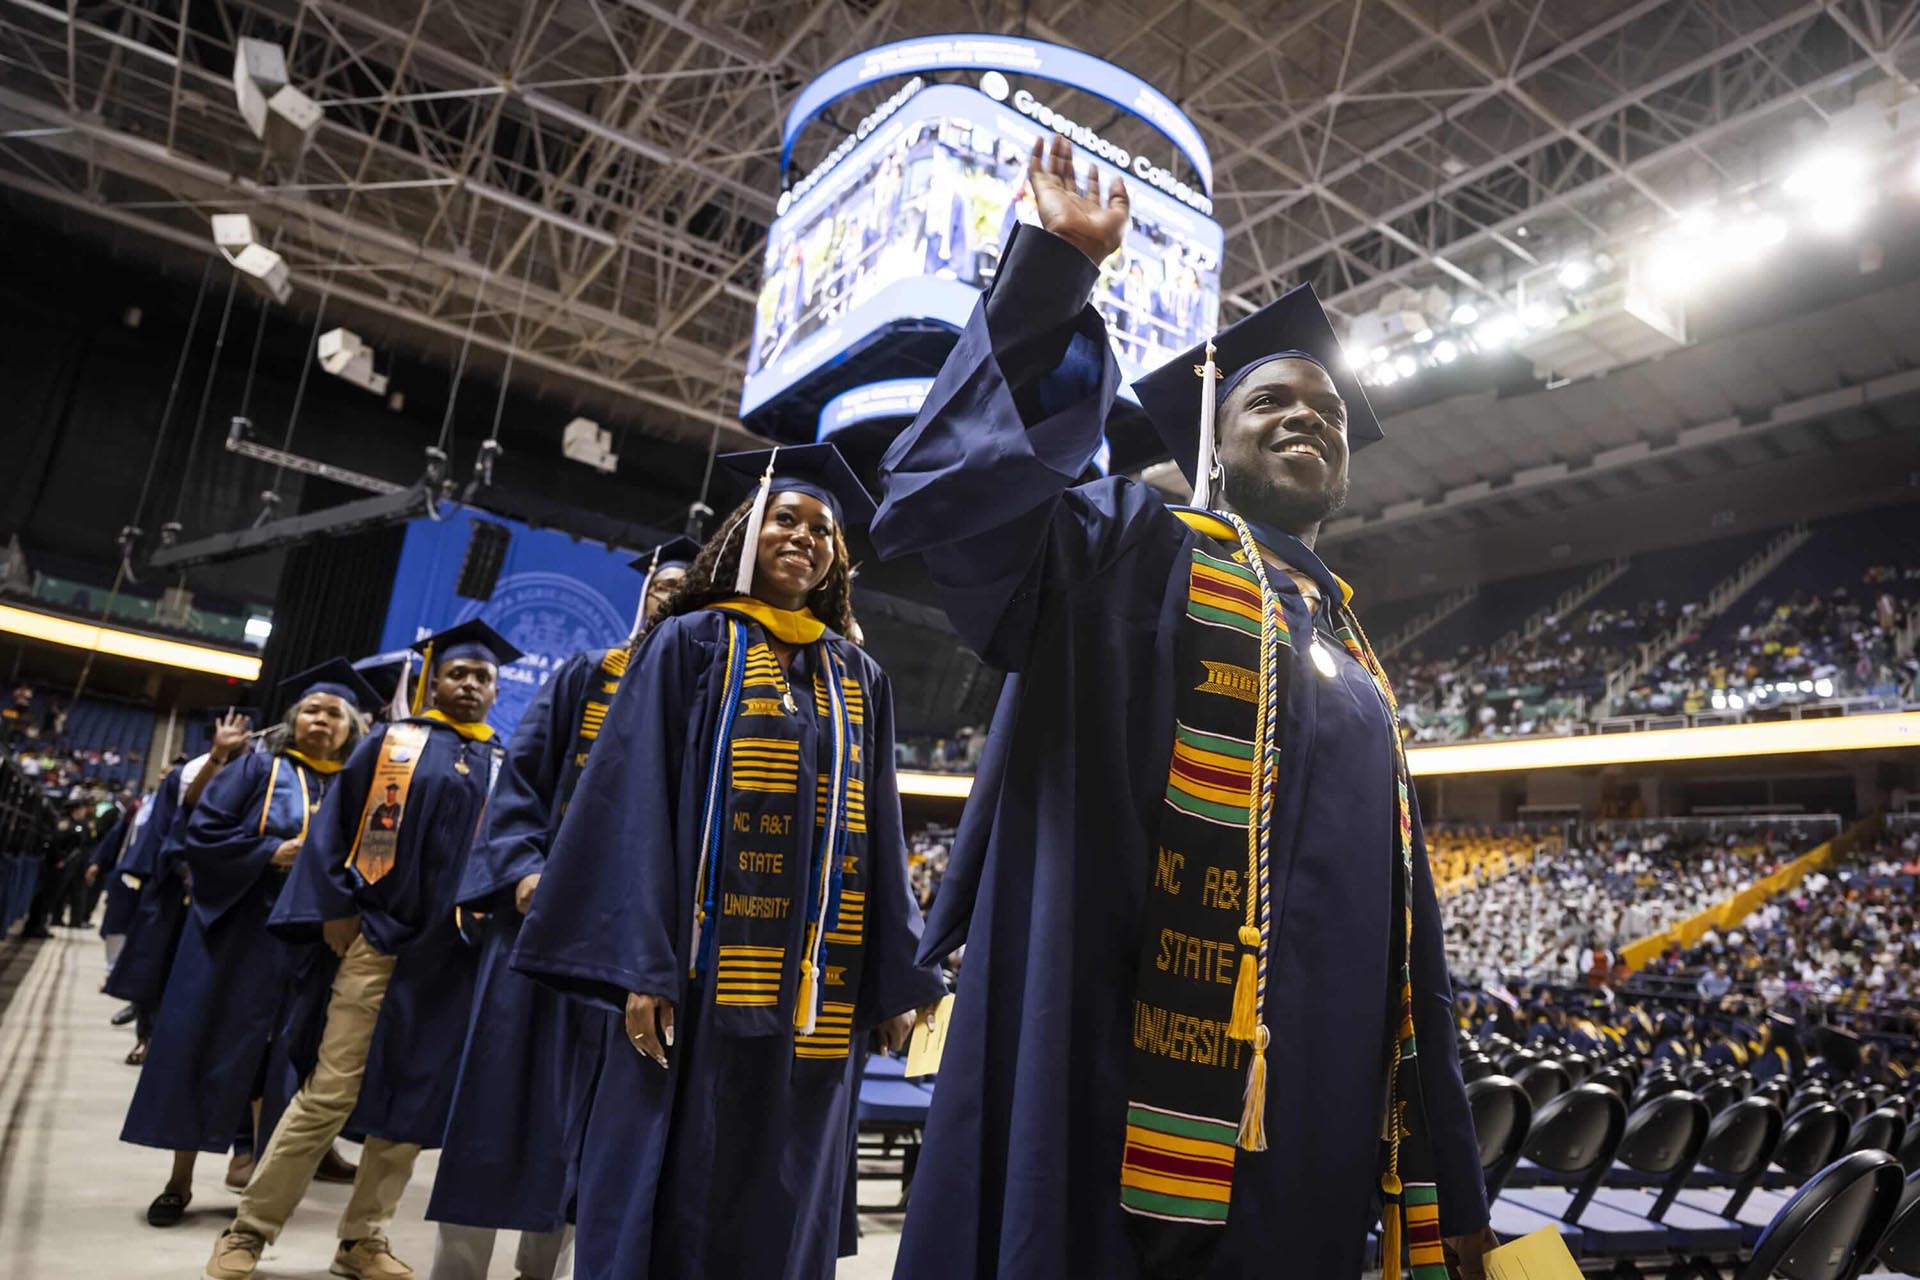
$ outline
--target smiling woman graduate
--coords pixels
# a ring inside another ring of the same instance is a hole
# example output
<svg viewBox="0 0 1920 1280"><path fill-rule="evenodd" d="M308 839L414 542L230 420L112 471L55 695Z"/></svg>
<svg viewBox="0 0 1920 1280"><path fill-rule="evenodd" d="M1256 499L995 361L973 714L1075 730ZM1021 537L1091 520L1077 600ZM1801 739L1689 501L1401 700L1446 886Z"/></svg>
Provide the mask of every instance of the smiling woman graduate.
<svg viewBox="0 0 1920 1280"><path fill-rule="evenodd" d="M848 639L850 570L842 529L871 515L871 501L833 446L821 444L728 459L761 482L706 546L636 653L603 726L551 853L515 956L516 968L625 1015L624 1035L609 1036L585 1124L578 1189L578 1274L599 1277L830 1277L838 1242L854 1059L875 1027L888 1048L903 1044L915 1011L940 995L938 974L913 964L920 917L909 887L894 768L891 689L882 670Z"/></svg>
<svg viewBox="0 0 1920 1280"><path fill-rule="evenodd" d="M1477 1277L1487 1218L1476 1144L1459 1074L1439 917L1387 684L1356 622L1345 586L1311 549L1321 523L1344 498L1350 453L1382 435L1310 289L1300 287L1135 384L1142 405L1197 492L1194 508L1170 510L1149 487L1123 478L1075 484L1098 445L1119 378L1103 322L1086 302L1100 263L1120 247L1128 217L1124 187L1082 190L1063 139L1048 156L1037 142L1029 171L1043 227L1022 227L917 417L884 458L874 545L884 555L921 554L963 639L1010 677L928 927L924 955L967 943L964 973L902 1241L898 1274L916 1280L1279 1276L1355 1280L1383 1196L1383 1271L1399 1276L1403 1239L1417 1280L1444 1275L1446 1247Z"/></svg>
<svg viewBox="0 0 1920 1280"><path fill-rule="evenodd" d="M121 1135L124 1141L175 1151L173 1175L148 1210L148 1222L160 1227L177 1223L192 1196L191 1179L197 1153L226 1151L258 1097L266 1058L284 1007L296 953L268 932L267 921L329 784L364 731L364 714L377 703L375 693L344 660L336 659L285 681L296 697L283 725L267 734L263 749L244 752L212 778L187 821L181 856L191 875L191 904L155 1023L149 1060L142 1070Z"/></svg>

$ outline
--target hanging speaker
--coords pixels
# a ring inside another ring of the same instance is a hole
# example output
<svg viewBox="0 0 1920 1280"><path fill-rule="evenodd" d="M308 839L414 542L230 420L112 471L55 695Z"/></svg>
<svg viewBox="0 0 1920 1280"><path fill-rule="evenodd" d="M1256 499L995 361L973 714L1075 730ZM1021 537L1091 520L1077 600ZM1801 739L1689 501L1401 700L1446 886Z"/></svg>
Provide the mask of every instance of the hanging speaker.
<svg viewBox="0 0 1920 1280"><path fill-rule="evenodd" d="M473 521L456 588L459 597L485 602L492 597L510 541L510 530L502 524L477 519Z"/></svg>

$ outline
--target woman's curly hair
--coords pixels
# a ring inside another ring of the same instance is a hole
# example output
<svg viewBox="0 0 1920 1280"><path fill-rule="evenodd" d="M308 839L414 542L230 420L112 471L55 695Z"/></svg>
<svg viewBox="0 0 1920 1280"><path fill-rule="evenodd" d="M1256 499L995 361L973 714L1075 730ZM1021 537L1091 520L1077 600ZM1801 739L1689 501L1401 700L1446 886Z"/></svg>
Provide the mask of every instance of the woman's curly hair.
<svg viewBox="0 0 1920 1280"><path fill-rule="evenodd" d="M664 604L654 626L670 617L691 613L718 601L734 597L746 526L754 499L751 495L730 513L716 534L705 543L678 587ZM851 565L847 544L837 522L832 532L833 556L826 576L806 600L809 611L842 636L851 636L854 623L851 605Z"/></svg>

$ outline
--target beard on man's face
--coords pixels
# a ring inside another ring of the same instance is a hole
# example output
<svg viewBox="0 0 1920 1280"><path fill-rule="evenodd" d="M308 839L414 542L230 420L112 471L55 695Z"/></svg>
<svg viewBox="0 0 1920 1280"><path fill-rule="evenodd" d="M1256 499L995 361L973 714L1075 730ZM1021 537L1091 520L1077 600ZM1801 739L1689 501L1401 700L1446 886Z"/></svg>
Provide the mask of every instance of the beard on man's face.
<svg viewBox="0 0 1920 1280"><path fill-rule="evenodd" d="M1298 533L1317 526L1344 507L1349 496L1350 482L1345 471L1310 489L1302 488L1285 477L1263 468L1226 470L1223 487L1226 497L1233 509L1250 518L1286 531Z"/></svg>

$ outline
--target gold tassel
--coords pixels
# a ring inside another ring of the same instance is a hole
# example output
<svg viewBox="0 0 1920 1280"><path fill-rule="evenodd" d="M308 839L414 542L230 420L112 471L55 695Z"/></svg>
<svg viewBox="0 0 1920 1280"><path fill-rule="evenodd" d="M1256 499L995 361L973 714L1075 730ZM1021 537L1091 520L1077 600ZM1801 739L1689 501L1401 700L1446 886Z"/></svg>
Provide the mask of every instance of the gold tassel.
<svg viewBox="0 0 1920 1280"><path fill-rule="evenodd" d="M1257 928L1243 924L1238 933L1238 940L1244 949L1241 953L1229 1029L1230 1038L1246 1042L1253 1042L1258 1024L1257 977L1258 960L1257 954L1260 938Z"/></svg>
<svg viewBox="0 0 1920 1280"><path fill-rule="evenodd" d="M794 1014L794 1026L801 1035L813 1033L815 1021L815 993L816 971L811 959L813 952L813 930L809 928L807 938L807 946L802 958L799 988Z"/></svg>
<svg viewBox="0 0 1920 1280"><path fill-rule="evenodd" d="M1243 1112L1238 1133L1237 1145L1243 1150L1251 1152L1265 1151L1267 1147L1264 1118L1267 1087L1265 1055L1270 1039L1270 1031L1263 1025L1258 1027L1243 1100Z"/></svg>
<svg viewBox="0 0 1920 1280"><path fill-rule="evenodd" d="M1390 1199L1383 1203L1381 1248L1382 1280L1399 1280L1401 1273L1402 1248L1401 1211L1397 1200Z"/></svg>
<svg viewBox="0 0 1920 1280"><path fill-rule="evenodd" d="M421 714L427 701L428 686L432 677L433 661L433 644L428 644L423 653L423 666L420 678L412 697L411 714L417 716ZM405 673L403 672L402 681L404 686Z"/></svg>

